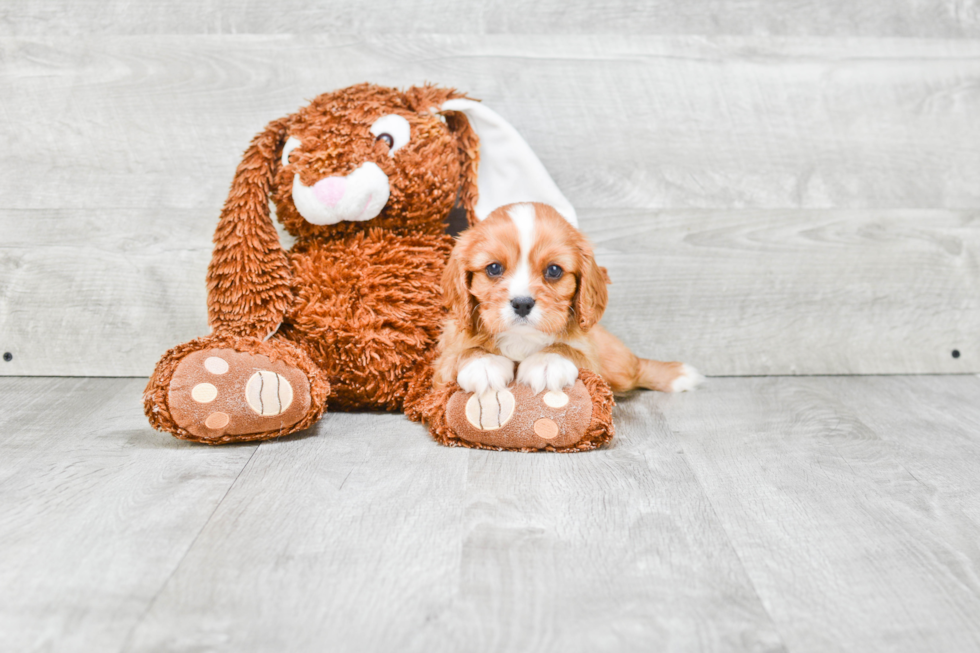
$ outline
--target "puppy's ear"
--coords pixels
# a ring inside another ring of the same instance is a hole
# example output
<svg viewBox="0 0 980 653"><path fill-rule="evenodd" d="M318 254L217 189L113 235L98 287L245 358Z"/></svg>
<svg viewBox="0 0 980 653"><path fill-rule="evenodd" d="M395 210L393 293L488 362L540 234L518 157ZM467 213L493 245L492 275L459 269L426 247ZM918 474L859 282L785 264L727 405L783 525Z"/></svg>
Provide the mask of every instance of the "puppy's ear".
<svg viewBox="0 0 980 653"><path fill-rule="evenodd" d="M457 122L456 133L467 139L460 146L469 162L464 167L464 178L461 199L470 216L470 224L484 219L495 209L504 205L521 202L539 202L551 205L573 226L577 226L577 218L574 208L561 192L531 148L511 124L499 115L481 103L467 98L453 98L442 103L441 109L451 129ZM458 120L468 121L469 132L458 126Z"/></svg>
<svg viewBox="0 0 980 653"><path fill-rule="evenodd" d="M583 331L587 331L599 322L607 306L608 296L606 285L609 281L608 273L605 268L598 266L593 256L590 245L584 244L581 254L580 274L578 280L578 285L573 302L574 309L579 326Z"/></svg>
<svg viewBox="0 0 980 653"><path fill-rule="evenodd" d="M284 119L271 122L249 145L238 167L213 238L215 245L207 276L208 292L208 320L213 333L265 338L276 330L292 301L291 276L286 256L270 218L269 200L288 125Z"/></svg>
<svg viewBox="0 0 980 653"><path fill-rule="evenodd" d="M468 273L464 263L463 248L463 242L461 241L456 244L451 254L442 278L443 297L444 305L449 309L451 317L457 324L460 329L471 333L476 331L477 321L477 302L470 292Z"/></svg>

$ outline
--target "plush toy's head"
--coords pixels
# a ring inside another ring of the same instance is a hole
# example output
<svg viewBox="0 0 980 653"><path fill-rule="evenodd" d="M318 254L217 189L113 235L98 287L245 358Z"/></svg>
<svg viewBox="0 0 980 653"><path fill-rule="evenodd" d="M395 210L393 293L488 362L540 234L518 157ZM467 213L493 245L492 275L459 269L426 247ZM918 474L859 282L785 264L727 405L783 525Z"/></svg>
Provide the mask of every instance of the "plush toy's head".
<svg viewBox="0 0 980 653"><path fill-rule="evenodd" d="M437 113L447 100L463 97L454 91L430 86L411 88L404 92L389 88L363 84L317 97L304 109L284 121L284 134L274 194L278 217L290 233L299 236L360 229L366 224L392 230L417 229L443 231L446 218L461 188L466 188L472 197L477 180L478 140L467 120L455 113L444 115Z"/></svg>

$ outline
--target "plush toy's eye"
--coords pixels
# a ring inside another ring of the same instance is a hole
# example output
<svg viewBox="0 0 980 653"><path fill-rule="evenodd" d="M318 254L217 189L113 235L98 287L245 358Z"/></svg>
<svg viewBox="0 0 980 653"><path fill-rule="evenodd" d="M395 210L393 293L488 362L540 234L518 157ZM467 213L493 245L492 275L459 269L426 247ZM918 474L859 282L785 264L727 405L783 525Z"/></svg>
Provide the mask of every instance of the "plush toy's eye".
<svg viewBox="0 0 980 653"><path fill-rule="evenodd" d="M492 278L500 277L503 273L503 266L497 262L493 262L486 266L485 270L487 275Z"/></svg>
<svg viewBox="0 0 980 653"><path fill-rule="evenodd" d="M546 280L556 280L560 279L563 275L563 269L559 266L555 264L551 264L546 268L544 276Z"/></svg>
<svg viewBox="0 0 980 653"><path fill-rule="evenodd" d="M282 155L282 165L285 166L289 164L289 156L292 151L302 144L297 138L290 136L284 145Z"/></svg>
<svg viewBox="0 0 980 653"><path fill-rule="evenodd" d="M410 139L411 131L408 121L402 116L395 114L390 114L381 117L374 122L370 129L370 133L375 136L377 140L385 141L389 148L389 155L393 155L399 149L408 143Z"/></svg>

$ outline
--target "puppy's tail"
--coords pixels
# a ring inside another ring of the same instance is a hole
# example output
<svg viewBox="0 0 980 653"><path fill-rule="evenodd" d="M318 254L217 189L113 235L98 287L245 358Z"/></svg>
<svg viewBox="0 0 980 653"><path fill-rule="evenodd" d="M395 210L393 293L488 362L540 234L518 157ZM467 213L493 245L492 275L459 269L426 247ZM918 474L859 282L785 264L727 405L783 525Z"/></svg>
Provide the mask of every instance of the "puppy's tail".
<svg viewBox="0 0 980 653"><path fill-rule="evenodd" d="M638 371L636 387L644 388L666 392L681 392L695 389L705 378L694 368L686 363L678 362L664 362L648 359L637 358L638 366Z"/></svg>
<svg viewBox="0 0 980 653"><path fill-rule="evenodd" d="M602 376L610 385L614 392L624 392L638 388L643 388L665 392L680 392L695 389L705 378L691 366L681 362L665 362L637 357L617 338L597 324L590 332L598 346L602 369Z"/></svg>

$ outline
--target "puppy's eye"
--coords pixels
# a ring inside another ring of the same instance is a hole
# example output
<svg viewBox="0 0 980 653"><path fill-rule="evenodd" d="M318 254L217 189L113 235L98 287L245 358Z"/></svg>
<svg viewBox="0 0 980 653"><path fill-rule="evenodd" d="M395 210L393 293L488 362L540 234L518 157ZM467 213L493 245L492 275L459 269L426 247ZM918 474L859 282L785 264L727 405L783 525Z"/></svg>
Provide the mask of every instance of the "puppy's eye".
<svg viewBox="0 0 980 653"><path fill-rule="evenodd" d="M403 116L395 114L388 114L377 119L371 126L369 132L379 141L383 141L389 148L389 156L393 156L395 152L408 143L411 137L411 128L409 123Z"/></svg>
<svg viewBox="0 0 980 653"><path fill-rule="evenodd" d="M563 275L563 269L559 266L555 264L550 264L546 269L544 275L545 279L552 280L556 280L560 279Z"/></svg>
<svg viewBox="0 0 980 653"><path fill-rule="evenodd" d="M485 269L487 275L492 278L500 277L503 273L503 267L499 262L495 262L488 265Z"/></svg>

